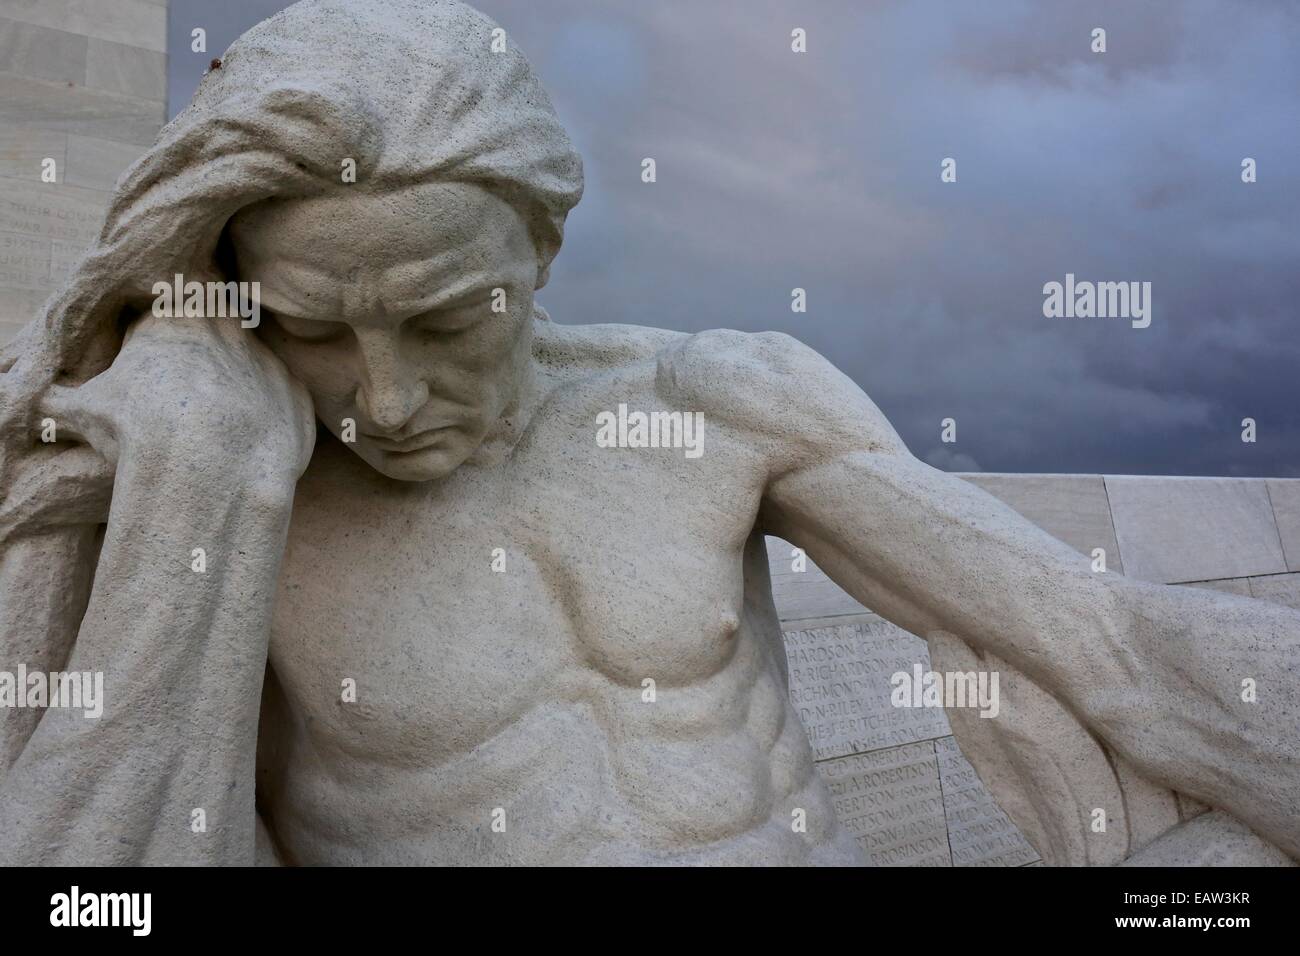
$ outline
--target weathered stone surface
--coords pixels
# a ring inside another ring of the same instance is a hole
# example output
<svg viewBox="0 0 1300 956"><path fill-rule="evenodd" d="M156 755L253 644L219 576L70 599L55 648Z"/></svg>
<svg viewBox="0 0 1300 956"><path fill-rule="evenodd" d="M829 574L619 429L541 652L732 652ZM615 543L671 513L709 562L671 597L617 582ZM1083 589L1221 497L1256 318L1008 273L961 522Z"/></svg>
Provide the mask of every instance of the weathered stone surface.
<svg viewBox="0 0 1300 956"><path fill-rule="evenodd" d="M29 183L28 189L42 187L48 184L42 182L43 163L46 158L55 159L57 180L63 182L67 147L67 134L46 130L23 127L15 123L6 122L0 129L0 179L7 182L2 192L21 190L20 182Z"/></svg>
<svg viewBox="0 0 1300 956"><path fill-rule="evenodd" d="M964 475L965 479L982 487L1087 555L1092 551L1089 542L1100 541L1112 571L1121 558L1111 528L1104 488L1100 476ZM965 784L973 780L978 789L950 798L944 779L954 865L1023 865L1023 853L1036 860L1036 853L994 801L950 737L937 741L942 776L945 769ZM854 614L860 606L810 563L802 576L790 572L791 544L769 538L774 593L784 620L791 613L802 616L826 614L814 623L822 627L835 627L849 621L876 619L838 616ZM1156 791L1138 796L1143 784L1122 764L1129 793L1128 808L1134 818L1128 825L1139 828L1137 845L1142 846L1160 832L1171 812L1170 801L1176 798L1188 808L1182 812L1184 819L1206 809L1190 798ZM1278 601L1291 595L1284 577L1191 582L1190 586L1250 597L1252 584L1258 591L1272 587ZM873 743L840 739L834 746L817 752L820 759L851 749L870 748ZM801 713L810 730L810 740L827 733L824 728L813 730L817 714ZM1146 824L1147 805L1154 800L1161 806L1151 805L1151 827ZM961 823L970 821L971 827L962 830ZM972 805L957 807L958 800Z"/></svg>
<svg viewBox="0 0 1300 956"><path fill-rule="evenodd" d="M1239 595L1248 597L1253 596L1248 578L1236 578L1211 581L1189 582L1186 586L1201 588Z"/></svg>
<svg viewBox="0 0 1300 956"><path fill-rule="evenodd" d="M1250 579L1249 584L1252 596L1258 599L1280 604L1300 611L1300 572L1254 578Z"/></svg>
<svg viewBox="0 0 1300 956"><path fill-rule="evenodd" d="M1270 574L1287 570L1266 488L1263 480L1194 478L1105 477L1115 526L1126 574L1156 583L1177 583Z"/></svg>
<svg viewBox="0 0 1300 956"><path fill-rule="evenodd" d="M828 784L835 810L842 825L851 833L874 866L951 866L939 768L932 742L923 742L820 762L816 768Z"/></svg>
<svg viewBox="0 0 1300 956"><path fill-rule="evenodd" d="M535 303L582 187L581 164L536 78L516 47L494 51L495 24L461 4L423 0L304 0L246 34L116 188L111 221L86 258L73 259L96 230L75 204L103 194L65 181L35 192L28 174L9 178L0 231L13 236L11 275L36 280L46 245L51 276L67 276L42 325L6 351L0 391L0 614L0 661L67 662L112 687L99 725L63 708L0 723L0 864L244 864L263 858L303 864L816 863L950 864L949 820L964 863L1022 860L947 747L948 806L932 734L947 732L939 710L892 708L888 676L915 668L1002 673L1000 716L986 720L952 703L947 722L988 787L1049 861L1105 865L1175 840L1207 859L1237 859L1243 828L1272 853L1300 857L1293 662L1300 653L1300 614L1266 602L1091 573L1077 552L970 485L913 459L858 388L814 352L782 337L553 323ZM119 48L87 45L87 73L119 93L0 71L0 106L8 123L99 140L149 143L162 113ZM872 619L792 630L786 655L767 582L767 531L815 544L855 601L810 578L787 581L786 617L837 621L871 603L929 643ZM253 336L230 318L159 316L150 306L152 282L174 276L256 283L266 322ZM1235 482L1210 495L1212 540L1238 567L1186 575L1189 581L1265 574L1242 542L1257 530ZM609 439L605 419L631 407L704 417L709 447ZM1078 487L1090 506L1043 512L1086 549L1100 535L1095 480ZM1172 542L1132 519L1115 539L1151 571ZM85 33L129 46L121 25L162 10L142 0L110 0L114 23ZM1197 794L1238 825L1187 827L1175 788ZM1242 671L1276 676L1259 701L1241 707L1231 678ZM50 27L52 4L0 0L0 15ZM79 441L36 441L32 428L47 417ZM78 182L105 184L111 157L73 173ZM65 0L61 28L75 28L88 0ZM358 159L356 189L340 185L340 158ZM188 826L195 807L207 814L208 832ZM1044 510L1041 486L1021 507Z"/></svg>
<svg viewBox="0 0 1300 956"><path fill-rule="evenodd" d="M166 70L167 58L165 53L142 49L137 45L130 45L96 38L89 40L86 52L86 86L147 100L162 101L166 96Z"/></svg>
<svg viewBox="0 0 1300 956"><path fill-rule="evenodd" d="M804 570L794 571L797 559L795 546L779 538L768 536L767 540L773 596L781 620L788 621L869 613L864 607L830 579L811 559L804 555L799 564Z"/></svg>
<svg viewBox="0 0 1300 956"><path fill-rule="evenodd" d="M1269 479L1266 483L1272 508L1286 558L1287 570L1300 573L1300 479Z"/></svg>
<svg viewBox="0 0 1300 956"><path fill-rule="evenodd" d="M962 754L954 738L944 737L935 741L952 861L953 866L1019 866L1038 861L1038 855L1019 830L997 805L992 795L980 780L974 769Z"/></svg>
<svg viewBox="0 0 1300 956"><path fill-rule="evenodd" d="M1122 865L1136 867L1296 867L1296 863L1231 816L1219 810L1201 814L1179 825L1124 861Z"/></svg>
<svg viewBox="0 0 1300 956"><path fill-rule="evenodd" d="M151 143L164 119L165 110L163 102L0 72L0 97L4 113L11 121L21 125L59 132L75 133L144 146Z"/></svg>
<svg viewBox="0 0 1300 956"><path fill-rule="evenodd" d="M925 642L879 618L873 617L849 624L784 633L790 674L790 699L803 724L818 760L881 749L950 734L946 716L942 708L908 708L892 706L890 676L899 671L910 674L918 662L926 672L931 668Z"/></svg>
<svg viewBox="0 0 1300 956"><path fill-rule="evenodd" d="M0 17L89 37L97 37L144 48L162 53L166 53L166 5L145 0L24 0L0 0Z"/></svg>
<svg viewBox="0 0 1300 956"><path fill-rule="evenodd" d="M59 29L52 29L0 17L0 71L62 83L84 85L86 81L88 38Z"/></svg>
<svg viewBox="0 0 1300 956"><path fill-rule="evenodd" d="M998 498L1044 530L1068 544L1087 558L1090 566L1094 548L1105 549L1107 570L1123 574L1123 564L1116 540L1103 478L1099 475L1010 475L987 473L973 473L960 476Z"/></svg>

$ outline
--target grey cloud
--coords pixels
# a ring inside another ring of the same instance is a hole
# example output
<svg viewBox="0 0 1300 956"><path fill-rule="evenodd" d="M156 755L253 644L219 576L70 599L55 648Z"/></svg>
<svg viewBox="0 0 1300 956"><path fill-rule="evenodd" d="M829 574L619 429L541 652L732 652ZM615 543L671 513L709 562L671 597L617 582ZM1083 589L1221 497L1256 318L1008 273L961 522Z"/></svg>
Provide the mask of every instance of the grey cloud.
<svg viewBox="0 0 1300 956"><path fill-rule="evenodd" d="M1008 471L1300 475L1300 344L1295 303L1300 300L1300 194L1291 165L1300 145L1293 98L1300 87L1300 8L1280 2L1205 0L1065 4L934 2L700 2L673 4L584 0L484 0L479 5L510 31L538 68L587 163L588 185L542 299L558 322L623 321L692 331L719 326L787 331L828 356L873 396L915 452L932 453L943 417L958 417L960 440L942 466ZM1042 317L1042 286L1070 271L1081 278L1152 281L1156 319L1143 331L1116 320L1052 320ZM173 110L189 95L207 58L188 53L189 24L206 22L215 47L282 5L271 0L174 0L171 25ZM1098 57L1087 50L1092 26L1107 28L1109 51ZM1259 160L1260 182L1242 185L1238 166L1245 155ZM808 54L791 54L788 35L795 25L808 30ZM1240 419L1260 421L1259 443L1240 442ZM939 161L957 158L958 183L939 183ZM790 312L790 289L807 288L809 313ZM659 182L640 182L640 160L656 158Z"/></svg>

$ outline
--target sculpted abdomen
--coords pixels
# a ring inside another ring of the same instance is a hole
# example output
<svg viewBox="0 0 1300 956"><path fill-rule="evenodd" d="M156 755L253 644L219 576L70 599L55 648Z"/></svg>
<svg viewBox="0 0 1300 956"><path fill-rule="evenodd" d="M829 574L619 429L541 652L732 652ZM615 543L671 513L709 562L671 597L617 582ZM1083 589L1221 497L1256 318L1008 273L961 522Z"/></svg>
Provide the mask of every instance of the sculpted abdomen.
<svg viewBox="0 0 1300 956"><path fill-rule="evenodd" d="M496 497L493 487L454 478L436 490L393 503L359 485L317 497L310 481L299 500L285 564L272 651L273 666L298 717L298 735L277 773L292 784L273 788L285 830L311 861L567 862L657 862L702 853L701 862L802 861L833 838L803 733L786 700L779 633L770 606L761 538L741 548L716 543L737 535L742 521L718 506L669 514L624 483L610 501L587 502L600 531L549 522L573 487L534 483L492 524L477 503ZM366 855L327 823L345 812L376 840ZM346 529L333 520L341 493L352 521ZM356 680L356 701L340 701L341 680ZM505 571L492 571L493 548L503 548ZM807 816L806 831L791 829L793 812ZM497 813L508 822L504 833L490 829ZM647 550L662 557L650 566L639 556ZM349 574L353 566L373 569L368 578Z"/></svg>

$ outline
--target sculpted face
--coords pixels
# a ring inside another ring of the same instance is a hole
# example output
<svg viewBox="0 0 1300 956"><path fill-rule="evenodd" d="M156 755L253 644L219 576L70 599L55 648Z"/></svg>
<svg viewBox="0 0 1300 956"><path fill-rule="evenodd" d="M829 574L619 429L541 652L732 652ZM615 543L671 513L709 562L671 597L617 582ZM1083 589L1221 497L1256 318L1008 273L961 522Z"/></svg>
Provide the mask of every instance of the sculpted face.
<svg viewBox="0 0 1300 956"><path fill-rule="evenodd" d="M482 445L515 398L530 361L536 253L524 221L507 203L485 189L468 183L413 186L381 194L360 191L304 200L271 200L241 212L229 224L240 280L261 282L262 338L312 394L318 416L335 435L344 438L344 419L355 420L355 441L345 444L375 469L394 479L417 481L445 477Z"/></svg>

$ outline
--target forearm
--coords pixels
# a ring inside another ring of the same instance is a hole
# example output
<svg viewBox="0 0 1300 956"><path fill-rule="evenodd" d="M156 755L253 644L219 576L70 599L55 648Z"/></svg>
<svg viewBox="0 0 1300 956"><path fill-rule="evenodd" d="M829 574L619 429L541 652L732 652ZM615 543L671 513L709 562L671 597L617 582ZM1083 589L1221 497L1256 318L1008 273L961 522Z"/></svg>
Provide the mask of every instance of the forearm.
<svg viewBox="0 0 1300 956"><path fill-rule="evenodd" d="M250 863L254 852L253 770L259 698L278 571L284 545L292 490L266 480L235 480L213 468L199 470L176 454L171 459L155 454L120 461L112 508L89 604L66 670L104 673L103 717L87 719L80 710L49 709L5 781L0 816L5 862L178 863ZM202 810L207 832L193 832L193 811ZM192 570L195 548L204 550L205 571Z"/></svg>
<svg viewBox="0 0 1300 956"><path fill-rule="evenodd" d="M1280 607L1200 590L1150 585L1091 570L1089 560L1041 531L983 491L903 457L863 456L860 464L851 458L806 471L774 492L770 530L803 545L834 580L873 610L923 637L944 630L1014 666L1065 703L1090 728L1153 780L1228 810L1295 855L1300 855L1300 817L1293 797L1300 789L1295 742L1300 739L1300 615ZM1242 701L1244 679L1257 682L1256 703Z"/></svg>
<svg viewBox="0 0 1300 956"><path fill-rule="evenodd" d="M939 629L970 638L978 650L991 651L1042 681L1042 669L1060 670L1061 636L1074 630L1082 616L1095 621L1107 618L1115 596L1105 582L1111 575L1091 572L1089 560L1049 535L982 490L906 457L860 455L808 469L773 486L761 516L765 529L803 546L834 581L872 610L921 636ZM1071 659L1082 669L1101 664L1108 656L1104 642L1088 641L1071 650Z"/></svg>
<svg viewBox="0 0 1300 956"><path fill-rule="evenodd" d="M61 669L73 644L87 602L94 565L96 525L57 528L0 543L0 670L14 675L21 664L29 671L45 672ZM6 712L0 723L0 786L37 725L41 710L15 708Z"/></svg>
<svg viewBox="0 0 1300 956"><path fill-rule="evenodd" d="M68 448L57 446L31 448L18 462L11 458L0 488L0 670L14 675L21 667L41 673L61 669L75 640L89 597L97 551L98 526L106 520L112 493L113 471L94 451L80 444ZM0 782L26 745L43 712L37 708L9 709L0 723ZM0 447L0 458L12 450Z"/></svg>

